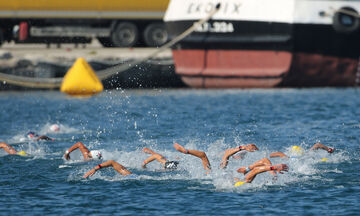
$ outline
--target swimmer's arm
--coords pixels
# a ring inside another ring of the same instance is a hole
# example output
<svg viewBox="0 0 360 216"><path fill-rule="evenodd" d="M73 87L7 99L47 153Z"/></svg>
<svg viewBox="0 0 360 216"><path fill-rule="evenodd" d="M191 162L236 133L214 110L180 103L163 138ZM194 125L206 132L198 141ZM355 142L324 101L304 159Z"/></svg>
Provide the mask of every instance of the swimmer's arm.
<svg viewBox="0 0 360 216"><path fill-rule="evenodd" d="M242 146L239 146L235 148L226 149L224 154L222 158L222 161L220 165L221 168L226 168L226 167L228 163L229 158L232 156L235 158L235 156L233 156L235 154L241 151L242 150ZM236 158L236 159L240 159L238 158Z"/></svg>
<svg viewBox="0 0 360 216"><path fill-rule="evenodd" d="M289 158L287 155L281 152L274 152L270 154L270 158L278 157Z"/></svg>
<svg viewBox="0 0 360 216"><path fill-rule="evenodd" d="M270 170L269 166L263 166L259 167L256 167L253 169L246 175L245 180L247 183L251 183L253 181L257 174L259 174Z"/></svg>
<svg viewBox="0 0 360 216"><path fill-rule="evenodd" d="M142 168L146 168L146 164L147 164L155 160L156 159L157 159L156 155L152 155L145 160L144 161L142 165Z"/></svg>
<svg viewBox="0 0 360 216"><path fill-rule="evenodd" d="M283 174L282 170L283 171L288 171L288 166L285 164L276 164L278 165L270 166L266 166L256 167L248 173L248 174L245 178L247 183L251 183L256 176L258 174L269 171L275 171L280 173Z"/></svg>
<svg viewBox="0 0 360 216"><path fill-rule="evenodd" d="M14 148L9 145L5 143L0 143L0 148L2 148L9 154L17 154L17 152Z"/></svg>
<svg viewBox="0 0 360 216"><path fill-rule="evenodd" d="M246 151L242 151L238 153L231 157L234 159L244 159L245 156L247 152Z"/></svg>
<svg viewBox="0 0 360 216"><path fill-rule="evenodd" d="M311 149L310 147L310 150L314 150L321 149L325 150L330 153L331 153L335 150L332 148L330 148L320 143L315 143Z"/></svg>
<svg viewBox="0 0 360 216"><path fill-rule="evenodd" d="M248 145L242 146L242 150L247 150L245 151L253 152L259 150L255 144L246 144Z"/></svg>
<svg viewBox="0 0 360 216"><path fill-rule="evenodd" d="M239 154L232 156L234 159L243 159L245 154L246 154L245 150L246 151L253 152L259 150L255 144L246 144L248 145L240 146L239 145L240 150L237 152L241 151ZM245 151L243 151L244 149Z"/></svg>
<svg viewBox="0 0 360 216"><path fill-rule="evenodd" d="M108 161L102 163L96 166L91 170L86 173L85 173L83 177L86 178L93 175L100 169L105 168L111 166L118 172L124 176L131 174L133 174L123 166L120 164L112 160L108 160Z"/></svg>

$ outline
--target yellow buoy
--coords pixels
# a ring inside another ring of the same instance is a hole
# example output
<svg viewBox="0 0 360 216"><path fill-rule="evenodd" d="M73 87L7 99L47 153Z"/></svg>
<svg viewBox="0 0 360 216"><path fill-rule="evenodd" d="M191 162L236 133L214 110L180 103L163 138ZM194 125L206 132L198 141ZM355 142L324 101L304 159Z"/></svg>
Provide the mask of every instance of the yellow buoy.
<svg viewBox="0 0 360 216"><path fill-rule="evenodd" d="M78 58L72 67L68 71L64 77L60 91L73 96L90 96L100 92L104 89L102 84L91 67L85 60L84 58Z"/></svg>
<svg viewBox="0 0 360 216"><path fill-rule="evenodd" d="M242 185L246 183L245 181L239 181L235 183L234 186L235 187L241 186Z"/></svg>

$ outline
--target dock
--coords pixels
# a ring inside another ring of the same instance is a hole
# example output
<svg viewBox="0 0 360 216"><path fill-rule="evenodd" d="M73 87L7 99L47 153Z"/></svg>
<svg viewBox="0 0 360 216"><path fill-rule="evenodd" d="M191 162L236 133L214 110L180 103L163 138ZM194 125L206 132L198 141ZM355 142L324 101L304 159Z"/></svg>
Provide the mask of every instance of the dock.
<svg viewBox="0 0 360 216"><path fill-rule="evenodd" d="M48 46L44 44L4 44L0 49L0 73L10 74L20 76L40 78L56 78L63 77L68 70L73 64L77 58L82 57L90 64L95 71L99 71L120 64L131 64L132 61L144 58L152 54L157 48L104 48L96 41L90 44L79 46L72 44L62 44L60 47L55 44ZM171 50L169 49L157 55L152 59L137 65L126 71L123 71L103 81L104 89L125 88L176 88L185 86L179 77L175 73ZM20 90L29 89L19 86L11 85L1 81L0 86L0 90Z"/></svg>

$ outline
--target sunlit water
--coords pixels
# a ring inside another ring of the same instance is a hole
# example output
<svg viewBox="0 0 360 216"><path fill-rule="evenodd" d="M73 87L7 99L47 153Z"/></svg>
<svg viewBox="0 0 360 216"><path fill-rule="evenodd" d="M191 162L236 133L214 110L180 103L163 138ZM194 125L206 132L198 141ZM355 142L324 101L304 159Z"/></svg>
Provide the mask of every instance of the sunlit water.
<svg viewBox="0 0 360 216"><path fill-rule="evenodd" d="M89 214L112 215L151 215L156 214L189 215L279 215L360 215L360 189L360 146L360 92L356 89L281 89L277 90L179 90L109 91L91 98L70 98L58 92L0 93L0 141L12 144L15 149L27 151L31 155L27 157L8 155L0 148L0 215L79 215ZM308 150L316 141L336 148L335 153L330 155L324 151L309 152L297 159L270 159L274 163L287 163L290 168L289 172L278 176L278 181L273 181L269 173L259 174L252 183L234 188L233 177L243 178L243 174L237 173L236 168L247 166L275 151L288 152L290 145L299 145ZM76 151L71 154L72 160L66 162L63 157L65 150L78 141L82 142L90 149L98 149L103 152L104 160L115 160L136 174L132 177L123 177L110 168L104 169L87 179L83 179L83 174L97 165L99 161L83 162L80 152ZM246 154L243 160L231 159L227 170L218 169L224 149L254 142L261 151ZM142 152L143 147L151 148L172 160L180 161L179 170L166 173L156 161L148 165L146 171L140 167L148 155ZM212 166L212 172L206 175L198 158L179 153L172 147L175 141L188 148L206 151ZM55 141L30 142L23 137L29 130L52 137ZM49 128L52 123L60 124L61 132L52 133ZM328 158L327 163L319 160L324 157Z"/></svg>

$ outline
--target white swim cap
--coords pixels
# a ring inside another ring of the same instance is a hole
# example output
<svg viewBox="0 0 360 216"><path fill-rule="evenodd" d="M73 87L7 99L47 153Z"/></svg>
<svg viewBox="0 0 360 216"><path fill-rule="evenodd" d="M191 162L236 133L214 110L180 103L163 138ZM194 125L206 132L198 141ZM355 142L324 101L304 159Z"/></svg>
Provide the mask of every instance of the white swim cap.
<svg viewBox="0 0 360 216"><path fill-rule="evenodd" d="M50 130L54 132L61 130L60 129L59 125L55 124L54 124L50 126Z"/></svg>
<svg viewBox="0 0 360 216"><path fill-rule="evenodd" d="M102 155L100 151L96 150L92 150L91 152L90 150L90 153L92 157L92 158L101 159L102 159Z"/></svg>

